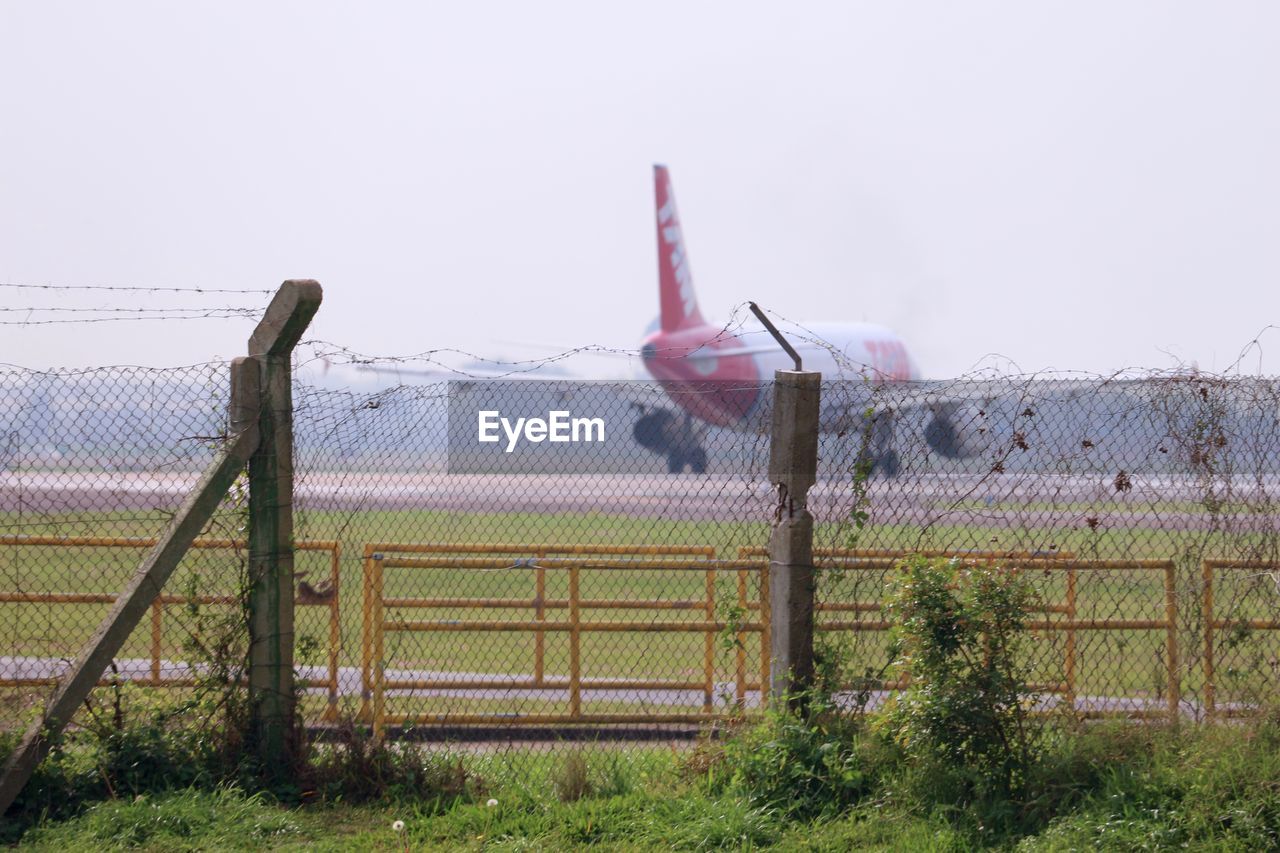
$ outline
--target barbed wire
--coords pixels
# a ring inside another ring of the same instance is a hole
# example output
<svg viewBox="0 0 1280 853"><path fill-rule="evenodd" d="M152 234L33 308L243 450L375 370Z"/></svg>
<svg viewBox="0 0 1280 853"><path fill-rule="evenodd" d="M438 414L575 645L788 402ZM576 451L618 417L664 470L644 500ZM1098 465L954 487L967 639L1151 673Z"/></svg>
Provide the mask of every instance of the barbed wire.
<svg viewBox="0 0 1280 853"><path fill-rule="evenodd" d="M716 333L696 346L642 347L633 348L593 344L567 348L550 355L524 359L504 359L481 355L471 351L453 347L442 347L404 355L372 355L319 339L303 340L298 347L310 347L312 355L294 361L299 367L318 362L331 365L335 363L357 366L416 364L429 365L450 376L469 379L499 379L515 377L581 355L616 356L646 360L687 358L698 352L723 341L739 340L756 330L742 333L743 326L750 320L745 301L732 308L730 319L723 324ZM497 373L482 372L453 365L441 359L449 356L463 358L479 364L512 369Z"/></svg>
<svg viewBox="0 0 1280 853"><path fill-rule="evenodd" d="M191 306L187 305L36 305L0 306L0 317L22 319L0 319L0 326L24 327L77 325L116 322L256 318L262 314L262 305ZM214 295L269 295L275 291L250 289L123 285L90 285L38 284L14 282L0 282L0 288L47 293L64 293L139 294L144 293L174 295L179 294L199 296Z"/></svg>
<svg viewBox="0 0 1280 853"><path fill-rule="evenodd" d="M0 282L0 288L27 289L54 291L75 290L129 292L150 292L210 294L242 294L271 295L275 293L275 289L247 289L192 287L117 285L83 285L37 284L6 282Z"/></svg>
<svg viewBox="0 0 1280 853"><path fill-rule="evenodd" d="M255 308L242 308L230 307L214 309L203 307L128 308L122 307L99 307L95 308L79 307L45 306L31 306L29 307L0 307L0 312L7 313L27 313L42 312L67 313L206 313L212 310L252 314L256 316L260 311Z"/></svg>
<svg viewBox="0 0 1280 853"><path fill-rule="evenodd" d="M168 309L156 309L159 313L145 313L149 309L112 309L116 312L123 313L127 312L129 316L114 316L82 317L62 319L42 319L0 320L0 325L17 326L34 326L144 321L249 318L256 318L261 312L255 309L235 308L221 308L217 309L201 309L203 313L177 313ZM63 309L75 312L89 312L95 309ZM33 309L37 310L55 311L60 309ZM11 309L17 311L32 309Z"/></svg>
<svg viewBox="0 0 1280 853"><path fill-rule="evenodd" d="M42 378L70 378L127 371L139 373L150 378L200 369L225 369L227 361L223 359L211 359L206 361L179 365L159 366L131 364L98 365L83 367L67 367L37 368L10 362L0 361L0 372L9 371Z"/></svg>

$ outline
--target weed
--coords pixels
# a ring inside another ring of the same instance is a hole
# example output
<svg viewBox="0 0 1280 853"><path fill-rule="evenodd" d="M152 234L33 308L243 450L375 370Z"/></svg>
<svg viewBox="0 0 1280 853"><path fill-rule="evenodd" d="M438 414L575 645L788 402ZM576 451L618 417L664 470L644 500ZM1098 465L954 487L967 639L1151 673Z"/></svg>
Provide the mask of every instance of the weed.
<svg viewBox="0 0 1280 853"><path fill-rule="evenodd" d="M770 710L763 722L727 742L724 761L731 770L731 790L743 794L757 807L775 810L790 817L805 818L834 815L872 791L881 773L893 760L878 739L863 736L856 723L816 696L808 699L805 715L789 710Z"/></svg>
<svg viewBox="0 0 1280 853"><path fill-rule="evenodd" d="M587 761L580 751L575 750L566 754L553 776L552 780L558 799L562 802L576 802L591 794L592 786L588 774Z"/></svg>
<svg viewBox="0 0 1280 853"><path fill-rule="evenodd" d="M433 752L412 741L392 743L374 738L368 729L347 720L336 729L334 741L314 749L309 767L305 771L303 785L314 798L326 801L365 802L373 800L414 800L429 810L445 809L460 801L482 795L485 790L484 781L466 768L461 759L446 753Z"/></svg>

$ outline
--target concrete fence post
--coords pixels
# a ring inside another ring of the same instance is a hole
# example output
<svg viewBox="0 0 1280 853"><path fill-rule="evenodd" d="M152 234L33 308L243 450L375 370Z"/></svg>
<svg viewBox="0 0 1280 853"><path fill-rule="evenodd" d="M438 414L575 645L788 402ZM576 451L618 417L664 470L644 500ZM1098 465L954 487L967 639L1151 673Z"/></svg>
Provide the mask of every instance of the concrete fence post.
<svg viewBox="0 0 1280 853"><path fill-rule="evenodd" d="M770 691L773 701L790 701L795 708L799 694L812 685L814 676L814 608L813 519L807 508L807 493L816 480L821 374L814 372L780 370L775 372L769 476L778 496L769 544L770 601L771 615L770 647L771 651Z"/></svg>
<svg viewBox="0 0 1280 853"><path fill-rule="evenodd" d="M249 340L248 351L261 364L261 403L258 413L259 446L248 462L249 484L249 684L252 736L263 770L269 775L287 774L293 766L295 717L294 648L293 438L291 380L292 352L323 300L320 284L309 280L289 280L282 284Z"/></svg>
<svg viewBox="0 0 1280 853"><path fill-rule="evenodd" d="M0 817L8 809L138 623L151 608L180 560L219 508L222 499L247 465L249 470L250 669L249 674L254 736L262 766L269 773L284 774L291 768L294 722L293 639L293 526L291 354L320 305L323 291L317 281L289 280L280 287L249 340L249 357L232 360L228 439L188 495L88 643L59 682L39 718L35 720L0 771Z"/></svg>
<svg viewBox="0 0 1280 853"><path fill-rule="evenodd" d="M67 672L59 680L40 716L33 721L0 772L0 819L10 807L144 615L148 613L187 550L215 514L223 498L260 442L256 420L248 414L258 410L258 363L251 359L237 359L232 366L233 395L230 414L230 432L225 443L186 497L168 525Z"/></svg>

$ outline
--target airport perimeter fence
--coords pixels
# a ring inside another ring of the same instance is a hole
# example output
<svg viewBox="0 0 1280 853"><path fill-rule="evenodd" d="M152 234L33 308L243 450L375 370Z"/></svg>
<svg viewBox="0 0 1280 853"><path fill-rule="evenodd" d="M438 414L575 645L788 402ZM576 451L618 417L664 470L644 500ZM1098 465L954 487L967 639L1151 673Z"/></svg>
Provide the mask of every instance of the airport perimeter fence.
<svg viewBox="0 0 1280 853"><path fill-rule="evenodd" d="M532 749L580 738L673 740L756 711L767 701L770 629L768 535L780 502L768 475L771 382L704 383L666 390L655 383L479 378L410 380L373 372L341 384L304 357L294 379L296 595L295 651L304 720L316 731L349 719L397 736ZM808 500L815 522L819 634L840 639L846 705L874 708L889 700L908 675L894 670L884 604L900 555L923 552L993 563L1024 573L1036 590L1037 610L1030 621L1035 710L1049 714L1195 720L1257 713L1280 694L1280 580L1277 493L1280 482L1280 383L1253 378L1174 375L1133 380L994 377L944 383L823 382L818 481ZM1 369L0 729L16 730L30 720L226 434L229 390L225 363L168 370L108 368L70 373ZM175 701L239 676L244 655L244 509L235 489L119 656L84 714L105 713L112 703ZM498 419L493 442L481 441L481 411L507 418L581 419L579 441L511 440Z"/></svg>

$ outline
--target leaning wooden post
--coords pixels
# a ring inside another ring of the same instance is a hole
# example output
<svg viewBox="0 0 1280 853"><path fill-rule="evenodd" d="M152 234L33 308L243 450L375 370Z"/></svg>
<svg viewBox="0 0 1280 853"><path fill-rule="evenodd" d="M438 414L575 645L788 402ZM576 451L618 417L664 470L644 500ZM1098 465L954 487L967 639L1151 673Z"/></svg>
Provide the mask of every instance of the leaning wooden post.
<svg viewBox="0 0 1280 853"><path fill-rule="evenodd" d="M241 358L232 362L229 438L174 516L67 673L60 680L41 717L34 721L0 773L0 816L11 805L130 634L158 598L166 582L196 537L201 533L258 445L259 365L254 360Z"/></svg>
<svg viewBox="0 0 1280 853"><path fill-rule="evenodd" d="M316 281L292 280L282 284L249 340L248 351L261 365L262 402L258 424L259 446L249 460L249 625L250 643L249 684L253 742L266 775L286 774L293 765L295 707L293 650L294 646L293 453L292 429L291 354L322 301L322 289Z"/></svg>
<svg viewBox="0 0 1280 853"><path fill-rule="evenodd" d="M816 480L821 374L796 370L775 371L769 475L778 497L769 545L769 562L771 623L770 640L771 656L770 689L774 701L788 700L794 709L802 706L804 691L812 685L814 674L814 608L813 519L807 508L807 493Z"/></svg>

